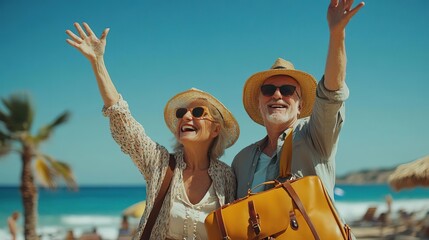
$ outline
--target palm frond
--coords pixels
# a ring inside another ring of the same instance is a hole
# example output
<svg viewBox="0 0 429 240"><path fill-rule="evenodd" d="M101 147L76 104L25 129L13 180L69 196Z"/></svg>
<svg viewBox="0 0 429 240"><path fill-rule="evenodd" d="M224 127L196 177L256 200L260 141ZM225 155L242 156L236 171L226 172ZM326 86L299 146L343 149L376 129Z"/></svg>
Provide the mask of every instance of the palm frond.
<svg viewBox="0 0 429 240"><path fill-rule="evenodd" d="M10 136L9 135L5 133L0 129L0 140L3 139L10 139Z"/></svg>
<svg viewBox="0 0 429 240"><path fill-rule="evenodd" d="M4 156L10 153L12 149L12 147L10 141L4 140L0 140L0 157Z"/></svg>
<svg viewBox="0 0 429 240"><path fill-rule="evenodd" d="M69 120L70 116L71 115L69 111L66 111L64 112L53 121L50 125L52 128L57 127L57 126L67 122Z"/></svg>
<svg viewBox="0 0 429 240"><path fill-rule="evenodd" d="M0 117L1 121L5 123L7 129L11 132L25 131L29 131L32 125L34 113L34 109L31 103L31 101L28 95L23 93L12 94L8 99L1 99L4 105L8 111L8 114L1 112Z"/></svg>
<svg viewBox="0 0 429 240"><path fill-rule="evenodd" d="M57 161L53 161L55 162L51 162L51 166L55 169L58 175L62 177L69 188L73 190L77 190L78 188L72 170L68 164L63 162Z"/></svg>
<svg viewBox="0 0 429 240"><path fill-rule="evenodd" d="M35 164L35 171L37 176L39 180L42 185L43 186L47 188L56 188L55 176L56 176L55 172L51 169L45 160L41 157L40 157L36 159Z"/></svg>
<svg viewBox="0 0 429 240"><path fill-rule="evenodd" d="M56 127L68 121L70 117L70 112L66 111L59 116L52 122L51 123L40 128L36 136L35 135L35 139L37 143L45 140L49 138L55 128Z"/></svg>
<svg viewBox="0 0 429 240"><path fill-rule="evenodd" d="M4 133L0 130L0 157L6 155L10 152L12 147L11 145L10 136Z"/></svg>
<svg viewBox="0 0 429 240"><path fill-rule="evenodd" d="M40 128L37 134L37 135L34 136L34 141L36 144L49 138L52 132L52 130L47 126L43 126L45 127Z"/></svg>
<svg viewBox="0 0 429 240"><path fill-rule="evenodd" d="M8 117L6 113L4 113L0 108L0 122L2 122L6 124L7 121L8 123Z"/></svg>
<svg viewBox="0 0 429 240"><path fill-rule="evenodd" d="M45 159L49 162L51 169L51 171L55 172L55 178L60 177L64 179L68 187L69 188L73 190L78 190L78 187L75 180L72 169L71 168L67 163L61 162L48 155L43 155Z"/></svg>

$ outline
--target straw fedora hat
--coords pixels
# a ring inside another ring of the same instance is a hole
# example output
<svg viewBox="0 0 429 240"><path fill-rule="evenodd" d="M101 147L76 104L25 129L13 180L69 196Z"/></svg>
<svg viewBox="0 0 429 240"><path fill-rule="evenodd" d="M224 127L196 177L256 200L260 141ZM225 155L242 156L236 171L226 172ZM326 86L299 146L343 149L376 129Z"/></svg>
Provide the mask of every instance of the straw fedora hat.
<svg viewBox="0 0 429 240"><path fill-rule="evenodd" d="M258 103L259 99L260 87L267 78L277 75L286 75L292 77L299 83L301 90L301 95L302 107L298 118L303 118L309 116L311 113L315 99L317 83L313 76L305 72L299 70L295 70L294 66L292 63L281 58L278 58L275 62L271 69L253 74L245 83L243 91L243 103L246 111L253 121L262 125L264 125L263 119L260 112Z"/></svg>
<svg viewBox="0 0 429 240"><path fill-rule="evenodd" d="M191 88L172 97L167 103L164 109L164 118L167 125L170 130L173 134L176 134L178 120L175 114L176 109L181 107L185 107L189 104L195 100L200 99L204 99L215 107L220 113L224 121L224 126L228 133L225 137L226 144L226 148L230 147L235 143L238 138L240 132L238 123L230 111L218 100L213 96L208 93L201 90L195 88Z"/></svg>

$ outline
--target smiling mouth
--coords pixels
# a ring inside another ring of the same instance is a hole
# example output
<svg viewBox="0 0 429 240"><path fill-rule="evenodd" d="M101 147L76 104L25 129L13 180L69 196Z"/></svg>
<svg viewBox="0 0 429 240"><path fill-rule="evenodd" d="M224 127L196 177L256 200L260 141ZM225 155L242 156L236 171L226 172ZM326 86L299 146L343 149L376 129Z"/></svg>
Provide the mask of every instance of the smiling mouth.
<svg viewBox="0 0 429 240"><path fill-rule="evenodd" d="M196 132L197 129L193 126L189 125L185 125L181 127L181 132Z"/></svg>
<svg viewBox="0 0 429 240"><path fill-rule="evenodd" d="M268 106L269 108L278 109L282 109L287 108L287 106L278 104L273 104Z"/></svg>

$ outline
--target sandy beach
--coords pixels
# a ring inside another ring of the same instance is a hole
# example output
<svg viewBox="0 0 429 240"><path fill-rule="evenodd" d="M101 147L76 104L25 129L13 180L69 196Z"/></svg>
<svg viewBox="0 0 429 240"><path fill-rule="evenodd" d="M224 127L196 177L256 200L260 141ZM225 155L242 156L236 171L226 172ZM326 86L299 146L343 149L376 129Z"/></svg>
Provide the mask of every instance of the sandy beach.
<svg viewBox="0 0 429 240"><path fill-rule="evenodd" d="M374 225L370 225L366 226L352 226L352 231L358 240L420 240L429 239L429 235L428 237L419 236L416 231L418 229L409 228L403 225L399 226L387 226L382 229L378 226ZM52 230L45 229L44 233L42 236L41 240L58 239L65 239L66 229L58 230L60 229ZM116 240L118 235L118 229L114 228L99 228L98 231L101 236L103 240ZM10 239L8 234L4 228L0 233L0 239L4 240ZM75 233L75 238L79 239L85 232L78 230ZM22 234L20 234L17 240L24 240Z"/></svg>
<svg viewBox="0 0 429 240"><path fill-rule="evenodd" d="M363 226L352 226L352 231L358 240L364 240L414 240L429 239L428 225L424 225L422 221L413 221L412 225L398 224L394 224L388 225L383 227L377 223L373 225ZM422 226L427 226L424 230Z"/></svg>
<svg viewBox="0 0 429 240"><path fill-rule="evenodd" d="M395 229L395 227L386 227L381 230L380 227L372 226L370 226L366 227L352 227L352 231L358 240L371 240L392 239L419 239L408 235L407 235L403 233L401 234L399 229ZM405 232L406 228L405 230L403 227L402 232Z"/></svg>

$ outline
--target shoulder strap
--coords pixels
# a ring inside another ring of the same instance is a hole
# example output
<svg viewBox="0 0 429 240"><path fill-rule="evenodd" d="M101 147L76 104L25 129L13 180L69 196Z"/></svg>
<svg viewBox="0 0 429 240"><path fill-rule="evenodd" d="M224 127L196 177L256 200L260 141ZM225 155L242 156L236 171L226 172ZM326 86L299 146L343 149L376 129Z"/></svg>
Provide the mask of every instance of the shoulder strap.
<svg viewBox="0 0 429 240"><path fill-rule="evenodd" d="M307 223L315 239L316 240L320 240L320 238L317 232L313 223L307 213L303 204L300 199L298 195L293 188L293 187L290 183L290 181L285 181L282 185L282 186L289 194L293 201L296 205Z"/></svg>
<svg viewBox="0 0 429 240"><path fill-rule="evenodd" d="M222 213L222 208L219 208L215 210L214 215L216 219L220 233L222 238L220 239L225 240L231 240L231 238L229 237L225 227L223 218Z"/></svg>
<svg viewBox="0 0 429 240"><path fill-rule="evenodd" d="M173 176L173 171L175 167L175 159L173 154L170 154L169 163L169 168L167 168L164 179L161 186L157 196L156 196L152 210L150 213L143 232L141 236L140 240L149 240L150 238L151 232L163 203L165 197Z"/></svg>
<svg viewBox="0 0 429 240"><path fill-rule="evenodd" d="M293 128L290 128L284 140L280 157L280 161L279 176L281 178L286 178L291 176L292 155L292 148Z"/></svg>

